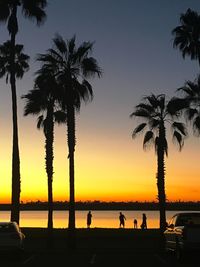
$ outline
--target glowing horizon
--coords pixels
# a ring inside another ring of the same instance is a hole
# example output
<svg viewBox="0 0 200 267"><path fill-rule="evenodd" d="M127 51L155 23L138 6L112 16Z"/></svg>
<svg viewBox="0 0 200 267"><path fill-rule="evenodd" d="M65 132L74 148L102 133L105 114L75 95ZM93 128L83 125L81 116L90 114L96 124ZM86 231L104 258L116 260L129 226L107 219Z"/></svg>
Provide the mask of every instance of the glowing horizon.
<svg viewBox="0 0 200 267"><path fill-rule="evenodd" d="M199 66L197 61L192 61L187 57L184 61L179 50L173 49L171 30L179 24L179 17L188 7L187 1L164 1L161 6L158 0L145 2L145 8L143 1L127 1L126 4L114 1L71 1L60 0L58 5L54 0L49 0L47 11L47 20L39 29L32 22L19 18L19 31L16 42L24 45L24 52L31 56L30 71L26 73L23 79L17 81L19 136L21 183L21 201L47 201L47 179L45 171L44 137L43 132L36 129L36 117L23 117L24 102L20 97L33 88L34 74L40 66L34 61L36 54L43 53L52 46L52 39L58 31L65 39L69 39L75 34L77 38L77 44L87 41L94 41L93 54L103 71L102 79L90 79L94 93L94 100L86 106L82 104L80 113L77 117L77 126L76 130L77 140L75 155L75 190L76 200L125 201L157 201L156 177L157 161L153 148L149 151L143 151L142 138L132 140L131 133L139 121L128 118L135 106L140 103L142 97L146 95L164 93L169 97L175 96L176 89L181 87L186 80L194 80L199 72ZM200 138L194 137L192 132L186 141L182 151L178 151L175 145L171 141L170 130L168 128L169 156L166 160L166 196L169 201L200 201L200 166L198 162L200 147ZM0 127L0 203L10 202L11 190L12 124L10 87L4 79L0 79ZM68 155L65 126L55 127L53 194L55 200L69 200L69 186ZM6 27L3 23L0 27L2 44L9 38ZM196 0L190 0L190 8L199 11L200 7ZM73 19L75 13L78 19ZM70 10L66 17L66 11Z"/></svg>
<svg viewBox="0 0 200 267"><path fill-rule="evenodd" d="M105 147L99 147L85 136L78 135L75 156L75 187L76 201L92 201L96 200L103 201L157 201L156 172L156 156L154 151L143 151L142 146L142 139L134 140L129 139L127 144L120 142L116 145L115 137L112 141L105 140ZM168 201L199 201L199 190L197 186L198 180L199 167L195 164L194 160L189 161L186 155L191 151L191 145L197 146L199 141L197 137L196 139L187 140L182 152L177 151L176 147L171 144L169 150L169 156L166 160L166 193ZM21 201L25 202L36 201L47 201L47 179L45 171L44 150L44 139L42 131L38 132L35 128L35 134L41 138L36 138L37 142L31 154L31 158L26 156L30 154L30 143L26 141L21 152ZM65 127L60 127L55 130L54 159L54 170L53 189L54 201L68 201L69 195L69 181L67 151ZM11 191L11 178L4 181L0 180L0 203L9 203ZM0 157L0 168L1 176L11 177L11 166L7 165L8 161ZM198 149L196 153L192 152L193 156L197 157ZM33 139L29 135L29 142ZM111 149L104 149L109 145ZM11 157L8 152L7 158ZM131 145L131 150L127 148ZM29 133L28 129L25 133ZM31 160L34 158L38 160ZM5 171L3 167L6 167ZM6 190L1 189L6 188Z"/></svg>

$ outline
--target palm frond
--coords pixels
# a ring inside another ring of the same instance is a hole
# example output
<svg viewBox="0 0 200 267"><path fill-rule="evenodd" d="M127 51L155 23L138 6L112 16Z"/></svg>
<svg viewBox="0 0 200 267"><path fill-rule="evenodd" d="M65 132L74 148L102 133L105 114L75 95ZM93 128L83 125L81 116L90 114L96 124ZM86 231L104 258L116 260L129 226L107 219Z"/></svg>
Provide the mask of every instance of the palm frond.
<svg viewBox="0 0 200 267"><path fill-rule="evenodd" d="M91 52L92 51L93 43L89 42L83 42L78 48L76 53L75 56L76 60L78 60L80 62L87 58L89 58L88 56L89 52Z"/></svg>
<svg viewBox="0 0 200 267"><path fill-rule="evenodd" d="M10 15L10 12L8 4L6 1L0 1L0 23L5 23L8 19Z"/></svg>
<svg viewBox="0 0 200 267"><path fill-rule="evenodd" d="M158 107L159 103L158 97L153 94L152 94L149 96L144 97L144 100L147 100L154 109Z"/></svg>
<svg viewBox="0 0 200 267"><path fill-rule="evenodd" d="M88 57L90 58L85 58L82 62L81 68L82 68L83 75L86 77L93 77L97 74L99 78L102 76L102 71L98 65L97 60L92 57Z"/></svg>
<svg viewBox="0 0 200 267"><path fill-rule="evenodd" d="M165 95L164 94L160 94L159 96L158 94L158 105L160 108L162 112L165 108Z"/></svg>
<svg viewBox="0 0 200 267"><path fill-rule="evenodd" d="M180 122L173 122L171 125L174 130L178 130L182 135L187 136L187 130L184 124Z"/></svg>
<svg viewBox="0 0 200 267"><path fill-rule="evenodd" d="M67 119L67 115L66 112L61 111L63 110L57 110L59 111L55 111L54 114L54 118L56 123L61 124L66 123Z"/></svg>
<svg viewBox="0 0 200 267"><path fill-rule="evenodd" d="M178 88L177 91L181 91L181 92L185 93L186 96L193 96L193 92L192 92L191 88L186 85L185 86Z"/></svg>
<svg viewBox="0 0 200 267"><path fill-rule="evenodd" d="M189 120L190 121L194 119L195 115L199 114L198 113L197 109L193 108L189 108L185 110L185 114L186 120Z"/></svg>
<svg viewBox="0 0 200 267"><path fill-rule="evenodd" d="M180 115L180 113L178 113L184 109L186 109L189 105L189 103L187 99L174 97L168 102L167 106L166 110L167 109L168 114L172 115L170 116Z"/></svg>
<svg viewBox="0 0 200 267"><path fill-rule="evenodd" d="M131 119L133 116L138 117L150 118L149 117L149 112L147 110L143 109L137 109L137 110L130 114Z"/></svg>
<svg viewBox="0 0 200 267"><path fill-rule="evenodd" d="M193 122L193 131L196 136L200 136L200 116L196 116L196 117Z"/></svg>
<svg viewBox="0 0 200 267"><path fill-rule="evenodd" d="M154 133L151 131L147 131L144 137L143 144L143 148L145 149L146 148L148 143L149 143L149 144L154 142Z"/></svg>
<svg viewBox="0 0 200 267"><path fill-rule="evenodd" d="M137 108L142 109L143 109L150 113L154 111L154 107L153 109L152 105L144 103L141 103L137 105L136 108L139 109Z"/></svg>
<svg viewBox="0 0 200 267"><path fill-rule="evenodd" d="M45 0L21 0L22 4L22 12L24 16L32 20L36 20L36 22L39 26L40 25L44 22L46 18L46 14L44 10L47 4L47 1Z"/></svg>
<svg viewBox="0 0 200 267"><path fill-rule="evenodd" d="M92 86L88 81L84 79L85 80L83 80L81 85L82 85L83 92L82 94L82 98L85 102L86 104L88 101L92 101L93 99L93 91Z"/></svg>
<svg viewBox="0 0 200 267"><path fill-rule="evenodd" d="M59 53L59 52L52 48L50 49L48 49L49 58L50 58L52 62L52 58L55 62L62 62L63 60L63 55Z"/></svg>
<svg viewBox="0 0 200 267"><path fill-rule="evenodd" d="M67 43L69 55L74 55L75 49L76 45L75 47L76 36L75 34L72 38L67 41Z"/></svg>
<svg viewBox="0 0 200 267"><path fill-rule="evenodd" d="M41 90L35 88L35 89L28 91L30 92L25 95L22 95L21 99L25 99L26 103L24 109L24 116L26 116L30 114L35 115L39 114L40 112L45 110L46 109L46 105L47 101L45 97L45 96Z"/></svg>
<svg viewBox="0 0 200 267"><path fill-rule="evenodd" d="M153 118L152 117L149 121L149 125L151 129L154 129L158 127L160 123L160 120Z"/></svg>
<svg viewBox="0 0 200 267"><path fill-rule="evenodd" d="M37 118L37 128L40 129L44 127L44 117L45 116L41 115Z"/></svg>
<svg viewBox="0 0 200 267"><path fill-rule="evenodd" d="M147 124L146 123L142 123L136 127L133 131L132 136L132 138L136 138L134 137L145 128Z"/></svg>
<svg viewBox="0 0 200 267"><path fill-rule="evenodd" d="M57 36L53 38L53 42L56 50L57 49L59 52L59 53L64 54L68 51L68 49L66 43L62 37L61 35L57 34L55 35Z"/></svg>
<svg viewBox="0 0 200 267"><path fill-rule="evenodd" d="M179 145L179 149L181 150L184 144L183 138L181 134L177 131L175 130L173 133L173 141L177 143Z"/></svg>

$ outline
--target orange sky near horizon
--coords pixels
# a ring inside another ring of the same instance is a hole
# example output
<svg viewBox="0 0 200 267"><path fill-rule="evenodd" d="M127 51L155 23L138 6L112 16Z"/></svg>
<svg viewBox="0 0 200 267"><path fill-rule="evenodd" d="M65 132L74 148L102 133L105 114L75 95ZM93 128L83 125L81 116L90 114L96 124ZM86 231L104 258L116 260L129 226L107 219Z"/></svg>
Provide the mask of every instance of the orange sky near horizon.
<svg viewBox="0 0 200 267"><path fill-rule="evenodd" d="M36 55L52 47L52 40L57 32L66 40L76 35L77 46L86 41L94 42L93 53L103 71L101 79L90 79L94 93L94 100L86 106L82 104L80 113L77 117L77 142L75 154L75 188L76 200L125 201L157 201L156 179L157 159L153 149L144 152L142 145L143 141L142 136L132 140L131 135L133 129L137 126L139 121L128 118L136 105L140 103L142 97L152 94L165 94L169 97L176 96L176 89L182 87L187 80L194 81L200 71L198 62L187 57L183 60L181 52L173 48L172 29L179 24L180 14L186 11L189 7L200 14L200 2L195 0L185 1L162 1L162 6L159 0L147 1L121 1L109 0L93 1L87 0L67 1L63 0L57 1L50 0L47 9L47 20L39 29L32 21L24 20L19 10L19 31L16 42L24 45L24 52L30 56L30 71L24 75L22 80L17 80L19 140L21 171L21 201L47 201L47 180L45 169L44 132L36 130L36 117L23 117L24 102L20 97L33 88L34 74L39 67L35 60ZM169 155L166 159L166 193L168 201L200 201L200 138L195 137L190 133L181 152L177 148L171 141L170 130L168 128ZM4 79L0 80L0 203L10 202L11 192L12 125L10 87ZM68 155L65 126L55 127L53 192L55 201L69 201L69 186ZM0 24L1 44L6 41L9 37L5 24Z"/></svg>
<svg viewBox="0 0 200 267"><path fill-rule="evenodd" d="M142 137L132 140L131 135L127 135L127 140L118 140L118 134L111 139L107 138L100 141L100 136L88 136L84 133L83 125L77 125L77 143L75 155L75 175L76 201L90 201L94 200L107 201L157 201L156 175L157 163L153 147L150 151L143 151L142 144ZM200 168L197 162L199 141L197 137L186 140L184 149L180 153L175 146L170 143L169 152L169 156L166 160L166 193L168 201L198 201L200 193L200 180L199 178ZM21 201L25 202L41 200L39 201L47 201L47 180L45 171L44 152L44 139L42 131L37 130L33 131L32 127L35 123L34 118L31 120L25 119L29 126L21 134L21 163ZM54 201L68 201L69 197L69 182L66 138L66 128L63 126L55 128L54 161L54 179L53 183L54 197ZM9 203L11 191L11 164L9 164L10 151L5 149L10 146L10 136L6 135L4 141L0 141L0 145L5 152L2 158L0 154L0 177L6 177L0 180L0 203ZM32 143L34 139L34 147Z"/></svg>

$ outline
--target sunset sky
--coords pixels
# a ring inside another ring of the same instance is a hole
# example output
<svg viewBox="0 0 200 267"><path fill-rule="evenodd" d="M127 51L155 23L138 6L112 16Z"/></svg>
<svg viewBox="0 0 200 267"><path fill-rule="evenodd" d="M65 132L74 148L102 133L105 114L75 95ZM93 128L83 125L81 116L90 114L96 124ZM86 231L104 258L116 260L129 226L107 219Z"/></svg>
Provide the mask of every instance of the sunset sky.
<svg viewBox="0 0 200 267"><path fill-rule="evenodd" d="M131 135L138 121L128 117L144 95L163 93L170 97L175 95L175 90L184 84L186 80L194 80L199 72L200 68L197 62L187 58L183 60L180 52L173 47L172 29L179 25L180 14L190 8L200 13L200 5L199 0L117 0L75 0L71 1L61 0L49 0L46 23L39 28L32 22L21 18L19 13L19 27L20 31L17 37L17 43L24 44L24 52L30 55L30 69L21 81L17 81L18 103L19 138L21 165L21 201L47 200L47 180L45 170L44 138L43 132L36 129L36 117L23 117L24 102L20 97L33 87L34 72L40 67L35 61L36 53L43 53L52 46L52 39L57 32L67 39L71 38L75 33L77 44L87 41L94 41L93 55L98 61L103 71L103 78L90 80L94 91L94 99L92 103L82 105L80 114L77 115L77 142L75 156L75 174L76 200L135 201L153 201L157 199L156 176L156 157L154 149L143 151L142 142L142 136L132 140ZM166 161L166 192L168 200L200 200L200 138L193 137L192 132L187 139L181 154L178 150L177 146L172 143L169 129L169 155ZM11 99L10 86L5 84L5 80L1 78L0 85L0 202L10 202L11 190L12 121L11 114ZM65 126L55 126L54 159L54 200L68 200L69 194L68 156ZM5 24L0 24L0 44L9 39Z"/></svg>

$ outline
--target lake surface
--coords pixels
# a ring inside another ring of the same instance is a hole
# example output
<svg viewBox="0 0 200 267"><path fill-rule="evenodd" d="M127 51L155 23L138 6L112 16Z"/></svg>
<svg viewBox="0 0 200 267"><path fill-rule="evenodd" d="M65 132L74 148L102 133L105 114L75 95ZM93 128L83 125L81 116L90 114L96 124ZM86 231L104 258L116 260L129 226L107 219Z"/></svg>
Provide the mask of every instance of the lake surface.
<svg viewBox="0 0 200 267"><path fill-rule="evenodd" d="M159 211L136 211L134 210L130 211L120 210L125 215L126 219L125 224L125 228L133 228L133 220L137 218L138 224L139 229L142 221L142 213L145 213L147 217L147 224L148 228L159 228ZM92 211L92 222L91 227L110 228L119 228L119 211L113 210L115 211L98 211L94 210L96 211ZM20 211L20 227L47 227L47 211ZM54 211L54 228L68 228L68 211ZM86 228L86 223L87 211L81 211L76 211L76 228ZM0 221L10 221L10 211L0 211ZM167 221L178 211L166 211Z"/></svg>

